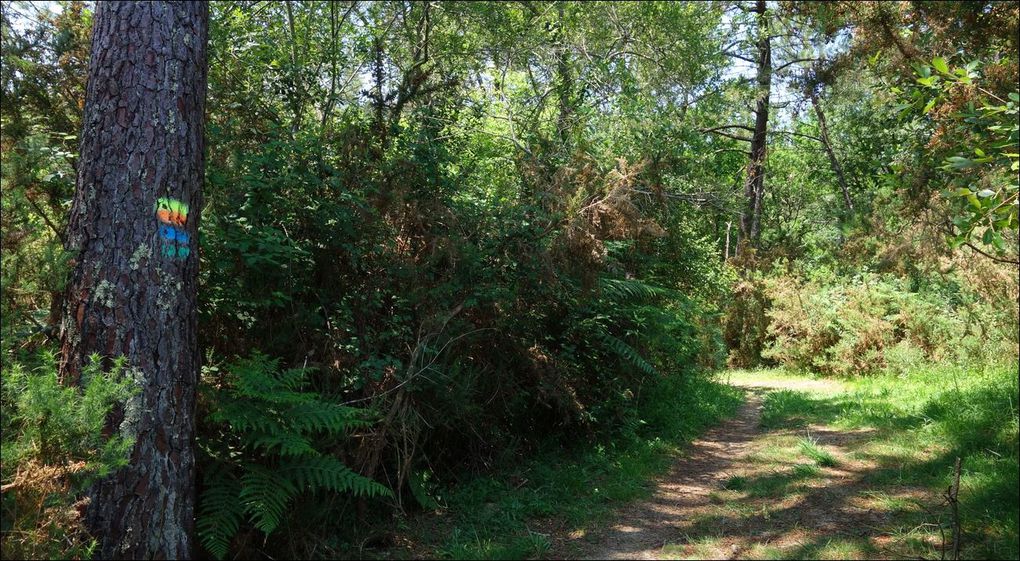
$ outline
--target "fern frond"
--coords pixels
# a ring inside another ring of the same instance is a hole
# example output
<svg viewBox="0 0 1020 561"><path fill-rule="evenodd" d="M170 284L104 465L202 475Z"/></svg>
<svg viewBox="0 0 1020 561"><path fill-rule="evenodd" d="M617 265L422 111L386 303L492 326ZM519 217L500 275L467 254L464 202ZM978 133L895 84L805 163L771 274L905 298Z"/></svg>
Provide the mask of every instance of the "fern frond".
<svg viewBox="0 0 1020 561"><path fill-rule="evenodd" d="M243 506L239 499L241 488L240 482L219 470L215 470L204 478L204 490L201 496L196 522L198 536L204 548L217 559L222 559L227 555L230 542L239 529L244 512Z"/></svg>
<svg viewBox="0 0 1020 561"><path fill-rule="evenodd" d="M604 332L599 334L600 338L607 349L611 351L626 362L634 366L644 373L650 376L655 376L659 374L654 367L649 363L632 347L623 341Z"/></svg>
<svg viewBox="0 0 1020 561"><path fill-rule="evenodd" d="M323 455L324 456L304 457L281 463L278 473L295 483L299 488L309 490L320 490L324 489L336 492L350 492L358 496L392 496L392 492L388 488L373 480L356 473L350 469L333 456Z"/></svg>
<svg viewBox="0 0 1020 561"><path fill-rule="evenodd" d="M228 425L232 431L239 432L255 431L262 433L274 433L284 430L279 421L263 407L253 407L252 401L236 400L224 398L219 403L217 409L210 414L211 421Z"/></svg>
<svg viewBox="0 0 1020 561"><path fill-rule="evenodd" d="M287 410L286 417L294 428L302 432L310 432L315 431L333 434L341 433L353 428L363 428L371 425L371 421L364 417L364 410L324 402L307 398L304 402L295 404Z"/></svg>
<svg viewBox="0 0 1020 561"><path fill-rule="evenodd" d="M599 289L603 298L615 301L649 301L662 297L674 295L675 291L665 288L652 285L636 279L620 279L602 278L599 282Z"/></svg>
<svg viewBox="0 0 1020 561"><path fill-rule="evenodd" d="M298 491L297 486L288 478L283 476L277 471L254 465L247 465L247 471L241 478L241 490L239 495L241 502L253 525L267 535L277 528L283 519L287 504Z"/></svg>
<svg viewBox="0 0 1020 561"><path fill-rule="evenodd" d="M299 434L291 432L275 432L250 435L245 435L245 441L248 445L264 449L266 452L271 453L275 452L281 456L297 456L315 454L316 450L312 446L310 442Z"/></svg>
<svg viewBox="0 0 1020 561"><path fill-rule="evenodd" d="M291 368L279 372L278 377L279 384L283 387L291 391L298 390L305 381L309 369L303 368Z"/></svg>

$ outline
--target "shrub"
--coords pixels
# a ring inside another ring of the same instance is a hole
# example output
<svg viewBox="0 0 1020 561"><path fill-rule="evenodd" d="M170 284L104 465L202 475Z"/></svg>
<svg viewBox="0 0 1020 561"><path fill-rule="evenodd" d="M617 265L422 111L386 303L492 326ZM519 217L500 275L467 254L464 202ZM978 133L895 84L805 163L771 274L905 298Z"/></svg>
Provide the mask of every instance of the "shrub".
<svg viewBox="0 0 1020 561"><path fill-rule="evenodd" d="M123 361L115 361L112 368L104 371L97 356L84 368L79 387L67 387L58 382L55 357L44 353L34 369L20 362L11 363L2 370L2 455L0 461L2 480L2 554L9 559L90 558L95 542L84 528L81 513L88 500L81 495L92 481L127 463L133 441L119 434L104 435L108 412L138 393Z"/></svg>
<svg viewBox="0 0 1020 561"><path fill-rule="evenodd" d="M865 274L852 279L813 281L782 275L768 279L766 292L771 303L764 358L792 368L839 375L859 375L881 371L904 372L921 364L946 361L986 361L995 359L1006 329L1001 318L987 312L991 309L971 295L935 284L912 289L910 280L890 275ZM978 328L996 337L982 336L975 332Z"/></svg>

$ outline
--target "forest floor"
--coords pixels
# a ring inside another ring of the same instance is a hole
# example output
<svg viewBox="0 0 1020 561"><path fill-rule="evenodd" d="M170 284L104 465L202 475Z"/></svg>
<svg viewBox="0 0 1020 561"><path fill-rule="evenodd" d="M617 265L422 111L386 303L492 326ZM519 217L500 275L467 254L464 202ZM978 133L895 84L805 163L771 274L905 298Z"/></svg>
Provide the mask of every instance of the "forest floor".
<svg viewBox="0 0 1020 561"><path fill-rule="evenodd" d="M623 505L609 517L584 531L550 536L549 558L614 559L825 559L902 558L951 558L948 515L941 487L915 472L917 465L946 467L946 448L934 441L901 439L903 426L892 431L839 419L849 411L872 405L866 400L855 402L851 388L836 380L811 378L776 372L734 372L723 376L725 381L746 391L747 399L736 415L696 439L666 474L655 481L652 497ZM970 551L981 556L989 554L982 545Z"/></svg>
<svg viewBox="0 0 1020 561"><path fill-rule="evenodd" d="M1015 367L966 371L921 369L898 376L884 375L842 381L772 370L722 372L709 384L674 393L668 409L701 418L697 427L673 444L656 437L614 453L598 450L576 459L556 456L475 481L448 496L448 508L412 523L410 555L458 559L825 559L952 558L949 511L944 497L957 455L965 456L960 492L963 558L1010 559L1019 557L1018 523L1017 376ZM716 406L701 410L696 405L711 402Z"/></svg>
<svg viewBox="0 0 1020 561"><path fill-rule="evenodd" d="M684 457L658 482L653 497L624 506L615 513L616 521L595 532L594 539L586 540L571 556L595 559L620 559L781 557L861 557L874 551L862 541L884 516L864 498L861 474L876 467L874 462L849 458L852 446L868 436L868 431L848 432L817 424L767 432L761 425L764 396L773 391L805 392L818 396L834 396L844 389L838 381L788 377L736 376L729 382L748 391L747 400L735 417L714 428L690 445ZM898 497L924 497L924 489L899 488Z"/></svg>

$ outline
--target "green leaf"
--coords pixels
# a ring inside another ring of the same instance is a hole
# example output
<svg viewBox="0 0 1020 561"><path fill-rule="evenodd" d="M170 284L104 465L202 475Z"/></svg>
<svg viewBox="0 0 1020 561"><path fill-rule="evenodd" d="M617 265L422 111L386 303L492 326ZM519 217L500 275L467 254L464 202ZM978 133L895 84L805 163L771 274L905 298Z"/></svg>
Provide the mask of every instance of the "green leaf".
<svg viewBox="0 0 1020 561"><path fill-rule="evenodd" d="M973 161L968 158L963 157L959 156L951 156L946 159L947 165L954 169L965 169L970 167L974 165Z"/></svg>
<svg viewBox="0 0 1020 561"><path fill-rule="evenodd" d="M932 66L939 72L943 74L949 74L949 68L947 63L945 59L941 57L935 57L932 61Z"/></svg>

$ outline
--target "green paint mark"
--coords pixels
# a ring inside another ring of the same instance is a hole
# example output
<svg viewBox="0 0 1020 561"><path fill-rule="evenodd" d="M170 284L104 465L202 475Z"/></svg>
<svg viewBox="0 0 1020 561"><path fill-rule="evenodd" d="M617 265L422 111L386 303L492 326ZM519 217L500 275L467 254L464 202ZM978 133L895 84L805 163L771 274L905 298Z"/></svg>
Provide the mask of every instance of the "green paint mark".
<svg viewBox="0 0 1020 561"><path fill-rule="evenodd" d="M162 197L157 199L154 209L155 212L161 209L184 214L188 214L189 206L175 199Z"/></svg>

